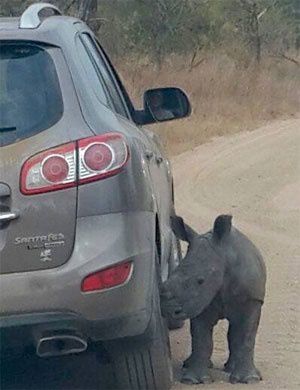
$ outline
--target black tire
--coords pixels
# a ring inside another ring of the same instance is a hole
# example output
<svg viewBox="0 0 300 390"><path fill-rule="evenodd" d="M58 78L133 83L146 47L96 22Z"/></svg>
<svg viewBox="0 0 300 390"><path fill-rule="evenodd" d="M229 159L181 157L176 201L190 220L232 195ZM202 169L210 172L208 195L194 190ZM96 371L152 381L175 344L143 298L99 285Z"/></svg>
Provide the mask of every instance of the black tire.
<svg viewBox="0 0 300 390"><path fill-rule="evenodd" d="M158 287L156 284L155 289L152 316L148 328L143 336L121 340L116 340L106 347L110 356L111 363L115 384L115 388L125 390L167 390L171 388L172 382L172 370L168 331L165 320L161 317Z"/></svg>

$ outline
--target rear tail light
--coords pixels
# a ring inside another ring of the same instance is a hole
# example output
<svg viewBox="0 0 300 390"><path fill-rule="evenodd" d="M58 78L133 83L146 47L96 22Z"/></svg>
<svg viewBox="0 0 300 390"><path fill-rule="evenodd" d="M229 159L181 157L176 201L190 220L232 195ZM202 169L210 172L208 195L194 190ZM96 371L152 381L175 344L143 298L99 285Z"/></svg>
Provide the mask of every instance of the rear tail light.
<svg viewBox="0 0 300 390"><path fill-rule="evenodd" d="M88 292L97 291L114 287L119 286L127 282L130 278L132 273L133 265L131 261L128 261L106 269L100 271L89 275L82 281L81 288L81 292Z"/></svg>
<svg viewBox="0 0 300 390"><path fill-rule="evenodd" d="M79 154L79 183L83 183L98 180L118 173L125 164L128 158L128 148L123 137L119 134L113 133L81 140L78 142Z"/></svg>
<svg viewBox="0 0 300 390"><path fill-rule="evenodd" d="M47 192L72 187L76 185L76 143L70 143L59 147L42 152L26 161L22 168L21 175L21 192L26 195Z"/></svg>
<svg viewBox="0 0 300 390"><path fill-rule="evenodd" d="M21 192L26 195L36 194L63 189L112 176L120 172L129 157L128 147L123 136L117 133L110 133L99 136L91 137L57 147L38 154L26 161L22 168L21 175Z"/></svg>

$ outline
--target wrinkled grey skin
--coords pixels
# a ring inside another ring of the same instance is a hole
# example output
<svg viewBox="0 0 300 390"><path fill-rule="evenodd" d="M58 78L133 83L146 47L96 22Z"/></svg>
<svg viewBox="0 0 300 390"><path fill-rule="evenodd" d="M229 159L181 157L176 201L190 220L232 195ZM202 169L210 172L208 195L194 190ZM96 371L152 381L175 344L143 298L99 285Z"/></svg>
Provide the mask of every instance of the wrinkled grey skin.
<svg viewBox="0 0 300 390"><path fill-rule="evenodd" d="M230 375L230 383L253 383L261 380L261 376L254 364L254 354L255 340L265 294L266 271L263 259L259 251L248 238L231 225L232 216L221 215L215 221L213 230L202 235L197 233L183 222L181 217L172 217L172 227L178 238L188 242L188 251L186 256L163 285L161 292L161 303L163 315L168 318L184 319L191 318L192 355L184 362L182 382L192 384L211 382L208 369L211 365L210 359L212 354L213 344L212 338L213 328L220 319L227 319L229 323L228 337L229 353L229 358L225 365L225 369Z"/></svg>

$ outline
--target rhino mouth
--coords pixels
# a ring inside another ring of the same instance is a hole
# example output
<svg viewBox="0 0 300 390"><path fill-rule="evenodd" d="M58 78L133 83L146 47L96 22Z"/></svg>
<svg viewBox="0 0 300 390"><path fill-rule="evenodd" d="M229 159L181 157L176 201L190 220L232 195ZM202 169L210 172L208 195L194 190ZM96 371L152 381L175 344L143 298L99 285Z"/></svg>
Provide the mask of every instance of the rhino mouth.
<svg viewBox="0 0 300 390"><path fill-rule="evenodd" d="M162 313L163 317L168 318L166 319L183 320L184 320L190 317L184 312L182 308L179 307L175 309L165 308L167 307L162 307Z"/></svg>
<svg viewBox="0 0 300 390"><path fill-rule="evenodd" d="M166 291L161 292L160 298L161 296L161 310L162 314L165 318L176 319L187 319L188 317L186 313L184 311L182 306L176 299L172 294L170 291Z"/></svg>

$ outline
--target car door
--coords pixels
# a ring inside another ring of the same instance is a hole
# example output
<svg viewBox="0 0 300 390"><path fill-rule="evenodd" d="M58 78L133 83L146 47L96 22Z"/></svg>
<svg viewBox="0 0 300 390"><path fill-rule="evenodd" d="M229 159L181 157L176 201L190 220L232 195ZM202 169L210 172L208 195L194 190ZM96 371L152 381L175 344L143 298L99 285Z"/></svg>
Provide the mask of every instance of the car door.
<svg viewBox="0 0 300 390"><path fill-rule="evenodd" d="M154 153L150 153L151 169L153 176L155 176L158 183L157 194L160 215L163 222L167 221L167 224L169 224L170 209L172 202L172 175L170 167L170 163L167 157L162 143L159 135L155 132L144 126L143 130L147 137L151 146L150 147Z"/></svg>
<svg viewBox="0 0 300 390"><path fill-rule="evenodd" d="M142 134L143 152L149 167L153 183L153 191L155 194L161 223L165 226L169 226L170 209L172 209L172 175L170 167L170 163L167 157L159 136L156 132L154 132L145 126L140 126L139 129ZM107 80L114 78L114 86L111 86L111 89L115 88L115 93L122 96L123 104L125 104L127 108L127 118L133 122L133 118L135 114L135 110L132 104L127 92L122 83L118 75L106 54L103 50L98 42L96 42L99 51L109 70L109 75L107 72ZM119 108L118 111L120 113Z"/></svg>
<svg viewBox="0 0 300 390"><path fill-rule="evenodd" d="M143 130L147 136L150 146L149 150L154 152L150 152L149 165L150 170L154 183L158 212L162 245L161 247L162 251L162 258L167 259L169 256L169 252L171 248L171 240L172 234L170 228L170 216L173 211L173 204L172 175L170 163L164 150L162 143L158 134L145 127ZM162 264L166 267L162 268L163 278L167 278L168 269L166 264Z"/></svg>
<svg viewBox="0 0 300 390"><path fill-rule="evenodd" d="M162 248L169 247L170 235L169 222L170 214L172 207L172 178L170 170L170 165L167 159L158 135L145 127L136 127L136 136L139 140L142 156L147 162L152 182L152 190L155 197L160 224L163 243ZM122 116L122 118L130 122L129 126L132 129L134 113L135 111L128 95L117 74L110 61L93 34L88 31L82 31L80 37L90 55L99 71L99 78L100 76L109 94L109 98L116 113Z"/></svg>

